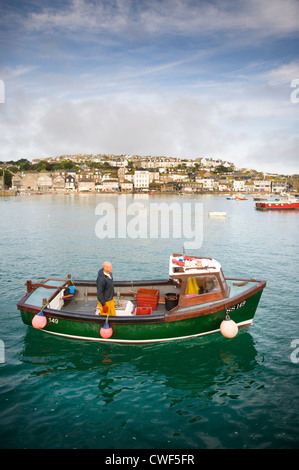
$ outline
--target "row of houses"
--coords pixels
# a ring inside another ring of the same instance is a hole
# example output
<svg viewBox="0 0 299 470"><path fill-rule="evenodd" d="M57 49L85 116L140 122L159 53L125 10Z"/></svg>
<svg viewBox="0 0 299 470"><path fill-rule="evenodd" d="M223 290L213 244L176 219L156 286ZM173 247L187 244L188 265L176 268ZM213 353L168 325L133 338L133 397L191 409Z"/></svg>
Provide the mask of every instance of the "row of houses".
<svg viewBox="0 0 299 470"><path fill-rule="evenodd" d="M252 178L244 179L235 179L231 177L227 178L227 177L212 178L208 176L204 177L195 177L194 180L196 183L201 185L204 191L220 191L247 192L281 193L290 189L288 183L285 181L280 181L265 179L250 179Z"/></svg>
<svg viewBox="0 0 299 470"><path fill-rule="evenodd" d="M171 181L171 177L160 178L160 173L151 171L142 170L138 170L131 174L126 174L125 170L122 168L118 170L117 178L108 173L103 174L98 170L92 170L83 172L78 174L71 170L64 172L55 172L60 174L23 172L13 176L12 181L12 189L17 192L40 191L75 191L79 192L110 191L115 191L130 192L134 190L140 190L149 189L150 184L154 182L159 183L166 183Z"/></svg>
<svg viewBox="0 0 299 470"><path fill-rule="evenodd" d="M124 167L120 167L117 172L113 174L108 172L104 173L98 169L91 169L87 167L78 172L71 170L59 170L55 172L43 172L39 173L29 172L21 172L13 176L12 181L12 189L18 192L37 191L66 191L89 192L104 192L119 191L123 192L142 191L146 191L154 189L159 189L180 190L186 192L219 191L254 192L277 193L290 189L286 181L277 181L274 179L256 179L249 177L245 178L241 176L226 176L222 175L218 176L212 175L209 171L205 172L199 172L192 175L178 172L163 172L159 169L147 169L141 168L134 171L130 171Z"/></svg>
<svg viewBox="0 0 299 470"><path fill-rule="evenodd" d="M96 178L90 175L81 175L71 174L71 172L66 172L66 175L62 174L54 175L50 173L34 173L25 172L14 175L12 179L12 189L20 193L24 192L41 191L67 191L90 192L106 190L107 191L119 191L119 184L118 179L109 178L102 180L102 178Z"/></svg>

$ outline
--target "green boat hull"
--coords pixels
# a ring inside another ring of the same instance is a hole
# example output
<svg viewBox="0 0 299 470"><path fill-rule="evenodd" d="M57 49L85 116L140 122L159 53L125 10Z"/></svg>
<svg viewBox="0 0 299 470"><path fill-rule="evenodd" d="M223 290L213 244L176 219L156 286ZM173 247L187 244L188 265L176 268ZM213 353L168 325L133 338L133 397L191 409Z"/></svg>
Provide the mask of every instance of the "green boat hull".
<svg viewBox="0 0 299 470"><path fill-rule="evenodd" d="M238 326L243 326L251 324L261 296L262 290L245 299L247 300L228 309L222 308L211 313L196 315L196 307L192 307L182 310L182 313L190 313L189 318L179 320L177 315L174 321L158 319L156 320L144 318L129 322L116 320L112 317L108 318L109 324L113 331L110 338L103 338L100 332L106 317L96 317L92 320L85 318L80 319L68 318L55 313L55 311L45 312L47 323L45 327L40 330L48 333L65 337L95 341L125 343L138 343L159 342L175 340L194 337L219 332L221 323L226 317L227 313L229 313L230 318L236 322ZM21 309L21 316L24 324L31 326L34 315L35 314Z"/></svg>

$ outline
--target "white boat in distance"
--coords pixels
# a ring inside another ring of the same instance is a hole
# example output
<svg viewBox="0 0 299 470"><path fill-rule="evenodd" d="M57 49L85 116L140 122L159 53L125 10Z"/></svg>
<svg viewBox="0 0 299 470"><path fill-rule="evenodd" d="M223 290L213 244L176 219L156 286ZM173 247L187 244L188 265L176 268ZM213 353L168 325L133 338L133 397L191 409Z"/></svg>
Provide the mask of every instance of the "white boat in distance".
<svg viewBox="0 0 299 470"><path fill-rule="evenodd" d="M226 214L226 212L210 211L209 212L209 216L216 217L226 217L227 212Z"/></svg>

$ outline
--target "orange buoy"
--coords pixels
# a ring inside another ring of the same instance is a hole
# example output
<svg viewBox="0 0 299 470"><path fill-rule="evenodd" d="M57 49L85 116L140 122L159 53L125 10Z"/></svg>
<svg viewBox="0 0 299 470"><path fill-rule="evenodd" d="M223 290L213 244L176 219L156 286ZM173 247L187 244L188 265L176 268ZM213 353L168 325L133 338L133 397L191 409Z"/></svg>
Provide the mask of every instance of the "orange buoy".
<svg viewBox="0 0 299 470"><path fill-rule="evenodd" d="M220 326L220 331L223 336L227 338L232 338L236 336L238 332L238 327L236 323L232 320L230 318L227 314L225 320L223 320Z"/></svg>
<svg viewBox="0 0 299 470"><path fill-rule="evenodd" d="M32 326L37 329L41 329L45 327L47 323L47 319L43 312L41 311L33 317L32 322Z"/></svg>

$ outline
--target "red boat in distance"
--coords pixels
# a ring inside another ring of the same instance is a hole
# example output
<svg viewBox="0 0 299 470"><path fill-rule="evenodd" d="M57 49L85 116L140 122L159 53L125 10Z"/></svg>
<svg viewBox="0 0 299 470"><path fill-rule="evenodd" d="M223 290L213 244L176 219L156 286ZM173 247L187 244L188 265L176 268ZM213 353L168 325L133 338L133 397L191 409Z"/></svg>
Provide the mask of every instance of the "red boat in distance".
<svg viewBox="0 0 299 470"><path fill-rule="evenodd" d="M299 200L292 196L289 196L281 198L279 200L271 201L257 202L256 205L256 209L265 211L268 210L299 210Z"/></svg>

